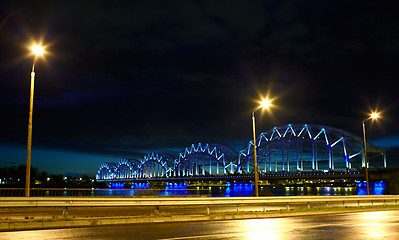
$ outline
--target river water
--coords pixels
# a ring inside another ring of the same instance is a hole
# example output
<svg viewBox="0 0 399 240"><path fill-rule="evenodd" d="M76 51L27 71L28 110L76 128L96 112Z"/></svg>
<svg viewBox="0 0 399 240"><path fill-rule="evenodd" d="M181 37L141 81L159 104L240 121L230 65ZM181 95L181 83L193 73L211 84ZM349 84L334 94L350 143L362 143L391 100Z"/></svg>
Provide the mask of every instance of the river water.
<svg viewBox="0 0 399 240"><path fill-rule="evenodd" d="M237 197L254 196L253 185L252 183L227 183L222 186L192 186L185 183L166 183L166 187L164 189L152 190L151 194L161 196L192 195L204 195L214 197ZM356 186L350 187L281 187L259 186L259 196L302 196L311 195L334 196L362 195L366 195L366 187L364 182L358 182ZM146 194L146 190L150 187L148 183L137 183L132 185L130 189L125 189L124 185L120 183L116 184L111 184L109 193L105 192L105 195L119 195L130 196ZM370 184L370 194L375 195L383 195L385 192L385 182L375 182Z"/></svg>

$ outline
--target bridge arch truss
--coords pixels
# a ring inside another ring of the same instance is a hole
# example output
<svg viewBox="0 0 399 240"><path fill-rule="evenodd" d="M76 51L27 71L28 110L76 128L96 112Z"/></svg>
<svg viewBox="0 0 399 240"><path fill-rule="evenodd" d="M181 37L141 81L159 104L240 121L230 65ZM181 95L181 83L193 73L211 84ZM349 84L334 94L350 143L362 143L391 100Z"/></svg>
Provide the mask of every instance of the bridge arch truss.
<svg viewBox="0 0 399 240"><path fill-rule="evenodd" d="M172 155L165 153L151 153L144 156L143 160L141 160L141 166L137 169L139 178L153 178L170 177L173 170L173 162L174 158Z"/></svg>
<svg viewBox="0 0 399 240"><path fill-rule="evenodd" d="M258 163L259 167L263 173L283 172L297 171L295 172L310 171L349 171L355 166L358 170L365 165L364 158L363 142L361 138L342 130L333 128L316 125L294 125L290 124L282 127L276 127L269 131L261 133L257 138L257 155L259 159ZM253 141L250 141L243 150L239 151L238 165L238 173L253 173ZM368 152L380 154L384 154L384 152L368 142L367 146ZM386 166L384 155L384 167Z"/></svg>
<svg viewBox="0 0 399 240"><path fill-rule="evenodd" d="M175 159L175 177L186 176L214 176L230 174L234 173L236 166L234 162L236 157L236 153L231 149L225 146L218 144L205 144L199 143L197 144L192 144L191 147L187 147L184 151L179 154L179 158Z"/></svg>
<svg viewBox="0 0 399 240"><path fill-rule="evenodd" d="M101 179L108 180L113 179L117 176L115 174L116 164L114 163L110 163L106 162L101 164L98 171L96 175L96 179Z"/></svg>
<svg viewBox="0 0 399 240"><path fill-rule="evenodd" d="M297 172L329 172L340 171L351 172L353 167L359 171L365 167L363 143L362 138L342 130L325 126L304 124L300 125L289 124L281 127L275 127L269 131L261 133L256 140L258 163L260 174L267 174ZM253 148L253 140L249 142L241 151L237 152L226 146L219 144L201 143L193 144L179 153L177 158L167 153L149 153L140 160L134 159L122 159L117 163L105 163L101 164L96 176L97 180L121 180L144 179L173 178L208 177L217 177L235 175L249 175L254 173ZM385 151L367 142L368 163L377 168L386 166Z"/></svg>

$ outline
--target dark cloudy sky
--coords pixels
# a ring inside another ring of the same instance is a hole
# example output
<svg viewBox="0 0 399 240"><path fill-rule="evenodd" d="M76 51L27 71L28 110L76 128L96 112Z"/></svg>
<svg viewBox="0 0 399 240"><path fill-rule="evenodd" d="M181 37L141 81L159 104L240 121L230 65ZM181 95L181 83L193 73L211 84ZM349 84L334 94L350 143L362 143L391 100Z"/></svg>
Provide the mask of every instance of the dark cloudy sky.
<svg viewBox="0 0 399 240"><path fill-rule="evenodd" d="M239 151L251 138L251 112L256 105L254 101L268 92L276 98L272 116L258 114L257 123L258 132L290 123L313 123L342 129L361 136L361 122L372 108L383 110L384 119L378 124L368 125L368 138L377 145L388 148L388 165L399 165L399 159L395 158L399 144L398 109L399 18L395 6L385 2L365 1L157 1L97 1L9 1L0 3L0 105L1 109L0 140L0 166L11 166L25 163L28 114L30 72L33 59L26 46L33 40L46 43L47 56L37 61L33 126L32 165L52 173L81 173L94 175L101 163L105 161L117 162L121 158L141 158L148 152L166 152L175 155L193 143L204 142L225 144Z"/></svg>

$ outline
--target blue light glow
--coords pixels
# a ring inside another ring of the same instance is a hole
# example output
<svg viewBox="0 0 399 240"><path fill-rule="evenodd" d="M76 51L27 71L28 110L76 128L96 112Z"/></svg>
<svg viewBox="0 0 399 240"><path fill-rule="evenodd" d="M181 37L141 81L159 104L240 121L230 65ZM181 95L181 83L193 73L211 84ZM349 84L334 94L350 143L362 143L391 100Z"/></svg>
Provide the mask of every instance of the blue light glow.
<svg viewBox="0 0 399 240"><path fill-rule="evenodd" d="M187 189L187 183L169 183L171 184L167 184L164 191L161 191L157 194L160 196L178 195L190 195L189 191Z"/></svg>
<svg viewBox="0 0 399 240"><path fill-rule="evenodd" d="M226 187L224 195L226 197L236 197L253 196L253 184L251 183L234 183L232 187L231 188L231 184L226 184Z"/></svg>
<svg viewBox="0 0 399 240"><path fill-rule="evenodd" d="M110 183L109 188L110 189L124 189L124 185L126 184L123 183Z"/></svg>
<svg viewBox="0 0 399 240"><path fill-rule="evenodd" d="M386 186L386 183L382 181L376 181L378 182L373 182L369 183L369 191L371 195L384 195L385 190ZM367 189L366 182L358 182L358 195L367 195Z"/></svg>
<svg viewBox="0 0 399 240"><path fill-rule="evenodd" d="M149 189L149 183L134 183L131 185L131 189Z"/></svg>
<svg viewBox="0 0 399 240"><path fill-rule="evenodd" d="M375 182L373 188L372 194L375 195L384 195L385 187L386 187L386 183L382 181L378 182Z"/></svg>

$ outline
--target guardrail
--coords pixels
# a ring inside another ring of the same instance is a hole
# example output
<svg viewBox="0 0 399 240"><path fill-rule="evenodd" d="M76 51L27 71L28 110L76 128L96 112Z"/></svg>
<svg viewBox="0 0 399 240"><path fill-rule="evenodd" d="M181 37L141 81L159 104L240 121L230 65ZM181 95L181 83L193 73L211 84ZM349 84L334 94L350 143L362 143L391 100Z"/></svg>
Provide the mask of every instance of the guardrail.
<svg viewBox="0 0 399 240"><path fill-rule="evenodd" d="M63 217L67 216L69 207L116 207L153 206L156 213L160 206L178 206L199 205L206 206L206 213L209 214L209 205L236 205L238 213L240 204L250 204L263 206L263 212L267 204L279 203L285 205L288 211L290 208L290 204L306 204L309 209L311 204L322 203L327 207L332 203L340 202L345 208L345 203L355 202L359 205L365 202L373 204L375 202L382 202L385 204L397 205L399 197L399 195L381 195L377 196L300 196L278 197L220 197L216 198L204 197L200 197L182 198L172 197L134 198L121 197L117 198L101 197L39 197L4 197L0 198L0 208L21 207L63 207Z"/></svg>

